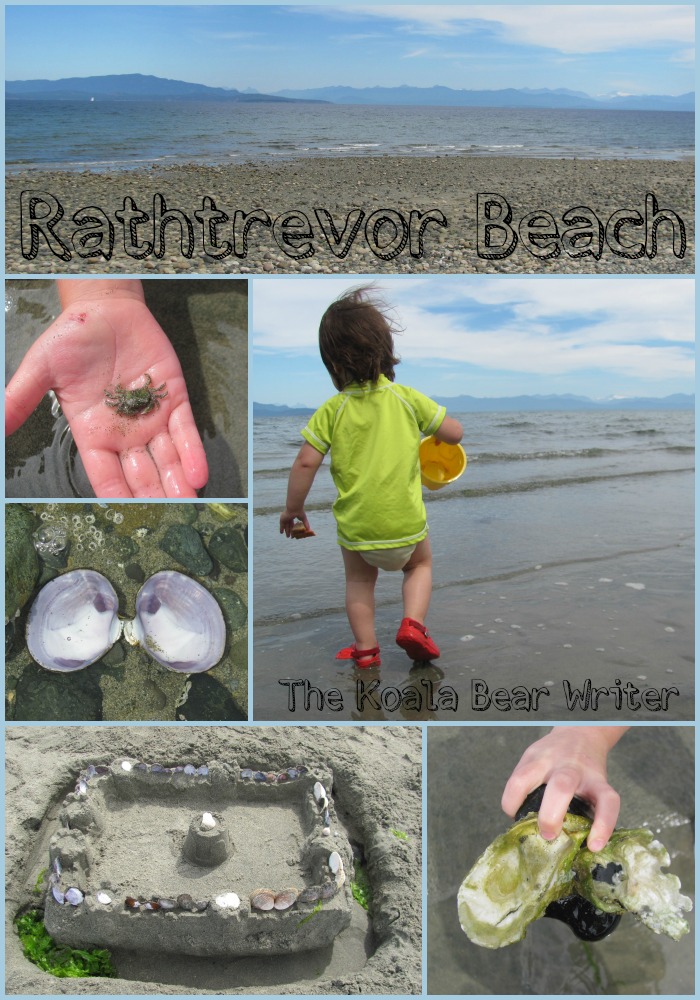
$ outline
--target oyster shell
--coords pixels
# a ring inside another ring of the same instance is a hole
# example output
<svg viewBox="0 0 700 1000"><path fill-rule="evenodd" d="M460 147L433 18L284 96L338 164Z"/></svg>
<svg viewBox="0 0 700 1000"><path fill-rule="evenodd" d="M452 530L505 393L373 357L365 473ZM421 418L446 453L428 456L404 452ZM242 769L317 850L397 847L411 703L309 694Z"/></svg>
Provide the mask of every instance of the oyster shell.
<svg viewBox="0 0 700 1000"><path fill-rule="evenodd" d="M592 904L591 914L598 910L608 914L632 913L656 933L663 933L677 940L689 930L682 911L692 909L692 900L680 894L680 882L676 876L660 872L671 863L668 854L649 830L616 830L602 851L594 853L583 846L592 822L589 818L566 813L561 834L554 841L547 841L539 834L536 814L531 814L517 822L486 849L466 877L458 892L458 912L462 929L475 944L490 948L497 948L522 940L530 922L542 916L551 904L570 903L576 899Z"/></svg>
<svg viewBox="0 0 700 1000"><path fill-rule="evenodd" d="M595 853L583 849L576 862L581 884L578 892L606 913L632 912L655 933L662 933L678 941L690 929L682 914L693 909L692 901L680 893L681 883L677 876L660 871L671 864L668 852L648 829L615 831L604 849Z"/></svg>
<svg viewBox="0 0 700 1000"><path fill-rule="evenodd" d="M574 877L572 868L575 857L590 828L590 820L567 814L561 834L550 842L539 835L537 815L532 814L513 825L510 830L496 839L477 860L458 891L458 912L462 929L475 944L496 949L523 939L529 923L543 915L548 905L568 892Z"/></svg>

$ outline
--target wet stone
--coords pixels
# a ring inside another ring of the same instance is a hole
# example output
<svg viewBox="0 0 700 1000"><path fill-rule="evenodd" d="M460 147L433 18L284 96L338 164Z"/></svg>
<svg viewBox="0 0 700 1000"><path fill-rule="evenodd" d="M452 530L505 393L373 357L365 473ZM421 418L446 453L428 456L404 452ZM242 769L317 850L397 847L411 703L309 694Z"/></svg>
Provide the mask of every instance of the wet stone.
<svg viewBox="0 0 700 1000"><path fill-rule="evenodd" d="M125 575L131 580L139 584L143 583L145 580L145 574L142 568L136 563L130 563L125 568Z"/></svg>
<svg viewBox="0 0 700 1000"><path fill-rule="evenodd" d="M247 572L248 566L248 554L246 542L240 528L229 523L218 529L210 538L208 547L211 555L229 569L235 572Z"/></svg>
<svg viewBox="0 0 700 1000"><path fill-rule="evenodd" d="M98 681L99 672L93 667L89 670L79 671L74 674L54 674L33 665L25 670L17 685L14 719L18 721L100 721L102 717L102 695Z"/></svg>
<svg viewBox="0 0 700 1000"><path fill-rule="evenodd" d="M109 544L109 548L111 556L115 562L125 563L138 552L138 545L131 537L115 534L110 535Z"/></svg>
<svg viewBox="0 0 700 1000"><path fill-rule="evenodd" d="M195 674L190 676L191 684L186 701L176 709L179 721L244 721L247 717L238 707L231 694L224 686L208 674Z"/></svg>
<svg viewBox="0 0 700 1000"><path fill-rule="evenodd" d="M17 610L22 608L32 594L40 569L39 558L33 544L33 535L37 523L33 515L20 505L8 504L5 511L5 533L6 541L5 558L6 574L5 613L6 621L12 618Z"/></svg>
<svg viewBox="0 0 700 1000"><path fill-rule="evenodd" d="M213 590L213 594L220 606L224 615L225 620L230 630L234 630L244 626L247 622L248 614L247 604L234 592L227 588L219 587Z"/></svg>
<svg viewBox="0 0 700 1000"><path fill-rule="evenodd" d="M205 576L211 572L213 564L206 551L199 533L191 525L171 525L160 543L160 548L177 561L190 572L197 576Z"/></svg>

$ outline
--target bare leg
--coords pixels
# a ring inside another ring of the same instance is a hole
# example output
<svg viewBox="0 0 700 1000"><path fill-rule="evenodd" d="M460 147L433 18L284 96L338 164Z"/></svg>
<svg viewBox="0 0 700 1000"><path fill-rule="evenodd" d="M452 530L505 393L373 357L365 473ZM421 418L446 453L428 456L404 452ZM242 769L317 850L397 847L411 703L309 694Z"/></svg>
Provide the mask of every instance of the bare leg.
<svg viewBox="0 0 700 1000"><path fill-rule="evenodd" d="M374 591L379 569L366 563L359 553L341 547L345 567L346 583L346 611L357 649L362 650L372 649L377 646L377 640L374 619Z"/></svg>
<svg viewBox="0 0 700 1000"><path fill-rule="evenodd" d="M402 590L403 598L404 617L410 618L423 624L429 608L432 592L432 552L428 537L418 543L409 561L403 568L404 577Z"/></svg>

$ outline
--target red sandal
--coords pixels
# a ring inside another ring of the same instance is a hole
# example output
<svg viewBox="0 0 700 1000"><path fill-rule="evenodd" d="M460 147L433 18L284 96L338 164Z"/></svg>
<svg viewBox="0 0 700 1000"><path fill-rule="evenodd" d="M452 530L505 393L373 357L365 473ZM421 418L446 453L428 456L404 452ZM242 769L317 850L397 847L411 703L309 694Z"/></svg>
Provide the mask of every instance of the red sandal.
<svg viewBox="0 0 700 1000"><path fill-rule="evenodd" d="M340 650L336 655L335 659L342 660L347 660L352 659L356 667L362 669L381 666L381 660L379 654L380 650L378 646L367 650L358 650L355 644ZM363 660L367 662L359 662Z"/></svg>
<svg viewBox="0 0 700 1000"><path fill-rule="evenodd" d="M396 635L396 642L398 646L405 650L409 657L416 661L427 661L438 658L441 654L439 649L428 633L424 625L410 618L404 618Z"/></svg>

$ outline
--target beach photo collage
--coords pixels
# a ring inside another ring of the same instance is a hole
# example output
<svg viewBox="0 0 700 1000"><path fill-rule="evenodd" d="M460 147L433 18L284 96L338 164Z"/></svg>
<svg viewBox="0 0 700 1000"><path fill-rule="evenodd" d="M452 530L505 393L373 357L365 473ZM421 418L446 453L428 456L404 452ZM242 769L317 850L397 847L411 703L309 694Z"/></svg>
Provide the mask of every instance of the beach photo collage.
<svg viewBox="0 0 700 1000"><path fill-rule="evenodd" d="M695 266L694 5L672 4L344 5L21 3L5 3L5 428L5 995L480 996L695 995L695 704Z"/></svg>

